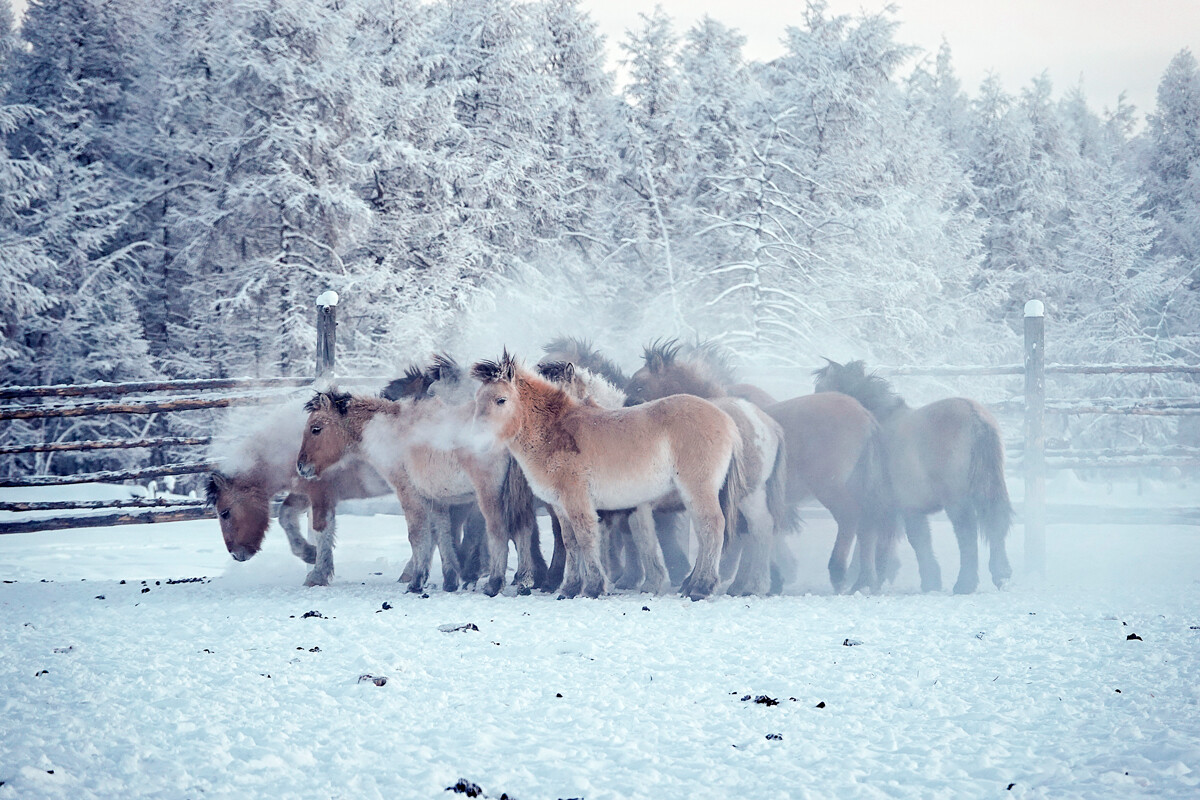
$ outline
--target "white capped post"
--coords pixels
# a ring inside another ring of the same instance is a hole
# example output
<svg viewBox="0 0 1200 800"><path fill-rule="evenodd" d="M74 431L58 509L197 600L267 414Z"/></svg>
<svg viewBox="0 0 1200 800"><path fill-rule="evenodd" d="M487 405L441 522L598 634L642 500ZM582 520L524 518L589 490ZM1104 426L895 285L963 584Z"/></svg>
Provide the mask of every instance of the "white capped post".
<svg viewBox="0 0 1200 800"><path fill-rule="evenodd" d="M332 290L328 290L316 297L317 315L316 374L317 378L327 377L333 373L335 365L336 309L339 298L337 293Z"/></svg>
<svg viewBox="0 0 1200 800"><path fill-rule="evenodd" d="M1045 403L1044 304L1039 300L1029 300L1024 307L1024 333L1025 347L1024 370L1024 401L1025 405L1023 467L1025 480L1024 527L1025 535L1025 568L1031 578L1043 578L1045 571L1045 449L1044 416Z"/></svg>

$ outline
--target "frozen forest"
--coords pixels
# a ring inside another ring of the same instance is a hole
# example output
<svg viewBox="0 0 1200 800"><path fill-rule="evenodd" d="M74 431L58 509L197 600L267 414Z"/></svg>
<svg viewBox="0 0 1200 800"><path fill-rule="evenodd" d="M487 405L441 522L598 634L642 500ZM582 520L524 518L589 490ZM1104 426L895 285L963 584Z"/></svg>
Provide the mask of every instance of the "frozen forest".
<svg viewBox="0 0 1200 800"><path fill-rule="evenodd" d="M864 357L874 364L1009 363L1019 360L1020 309L1027 298L1044 299L1053 328L1053 362L1165 363L1200 359L1200 65L1186 49L1166 66L1153 110L1118 104L1099 113L1079 88L1053 87L1041 76L1011 95L994 79L966 87L956 78L951 48L924 55L899 40L893 15L835 16L813 1L781 35L786 54L766 64L746 59L738 30L709 18L684 31L658 10L618 43L622 79L606 68L605 43L575 0L33 0L18 24L7 0L0 0L0 374L4 383L25 385L169 378L310 375L315 342L313 299L326 288L339 291L339 372L383 375L438 348L490 357L501 341L529 351L553 334L585 335L630 355L655 335L714 339L760 369L810 367L822 357ZM130 434L110 418L10 424L0 437L55 440L80 425L96 436ZM1171 393L1150 378L1137 391Z"/></svg>

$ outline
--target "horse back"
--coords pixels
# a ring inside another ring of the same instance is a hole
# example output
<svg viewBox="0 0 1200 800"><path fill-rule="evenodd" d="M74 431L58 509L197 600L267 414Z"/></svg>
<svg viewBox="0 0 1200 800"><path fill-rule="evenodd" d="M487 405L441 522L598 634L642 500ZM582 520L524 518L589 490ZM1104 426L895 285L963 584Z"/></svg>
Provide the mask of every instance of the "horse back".
<svg viewBox="0 0 1200 800"><path fill-rule="evenodd" d="M972 451L981 424L999 433L994 418L978 402L965 398L947 398L898 414L885 427L890 472L898 500L901 505L915 510L930 511L957 504L969 491Z"/></svg>

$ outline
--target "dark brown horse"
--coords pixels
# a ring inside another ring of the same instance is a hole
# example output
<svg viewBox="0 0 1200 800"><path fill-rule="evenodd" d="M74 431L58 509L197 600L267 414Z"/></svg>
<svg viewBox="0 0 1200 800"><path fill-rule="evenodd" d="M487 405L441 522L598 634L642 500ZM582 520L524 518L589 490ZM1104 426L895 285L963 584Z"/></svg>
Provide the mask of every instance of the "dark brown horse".
<svg viewBox="0 0 1200 800"><path fill-rule="evenodd" d="M786 502L793 507L813 496L832 513L838 527L837 538L828 566L832 585L838 592L845 588L846 569L852 546L859 535L872 541L889 531L882 443L879 427L870 413L854 398L840 394L802 396L774 404L764 410L783 428L787 457ZM711 399L728 395L722 380L730 380L728 369L706 357L703 349L692 351L692 358L681 358L681 346L675 341L657 341L645 350L645 366L632 377L628 392L631 397L649 398L687 391ZM871 547L852 592L860 589L879 590L882 581L875 567L875 551ZM772 589L777 592L789 577L790 551L778 537L774 563L780 574L774 577Z"/></svg>
<svg viewBox="0 0 1200 800"><path fill-rule="evenodd" d="M210 473L205 485L208 503L216 508L223 539L228 551L235 560L244 561L254 556L260 549L270 522L270 502L280 492L289 492L279 508L279 521L287 536L292 553L313 567L306 577L305 586L328 585L334 572L332 553L335 541L336 505L341 500L387 495L389 488L381 476L362 460L347 460L317 480L305 480L296 475L293 462L300 445L300 428L296 426L293 437L290 427L271 424L244 439L234 457L239 467L228 472L217 470ZM300 528L305 511L310 512L310 525L318 538L315 547Z"/></svg>
<svg viewBox="0 0 1200 800"><path fill-rule="evenodd" d="M1004 476L1004 451L997 422L983 406L967 398L948 398L914 409L898 396L884 378L866 373L863 361L853 361L843 365L830 360L827 366L816 371L816 390L849 393L870 410L882 425L894 503L903 519L907 536L916 553L923 591L935 591L941 588L941 573L932 549L928 514L944 509L952 522L960 552L960 572L953 591L957 594L974 592L978 585L978 538L985 537L990 545L990 568L993 584L1002 589L1013 574L1005 548L1012 512Z"/></svg>

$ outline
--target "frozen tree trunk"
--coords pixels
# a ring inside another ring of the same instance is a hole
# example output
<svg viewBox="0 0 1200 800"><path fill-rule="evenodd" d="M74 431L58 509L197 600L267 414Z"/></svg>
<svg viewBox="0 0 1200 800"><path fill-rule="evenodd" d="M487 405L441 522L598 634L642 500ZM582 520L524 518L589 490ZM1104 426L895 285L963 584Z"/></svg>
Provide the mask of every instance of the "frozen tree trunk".
<svg viewBox="0 0 1200 800"><path fill-rule="evenodd" d="M1044 306L1038 299L1026 302L1024 331L1025 343L1025 382L1024 386L1025 406L1023 463L1025 478L1024 526L1025 532L1025 565L1027 573L1032 576L1044 577L1045 563L1045 533L1046 515L1044 411L1045 397Z"/></svg>

